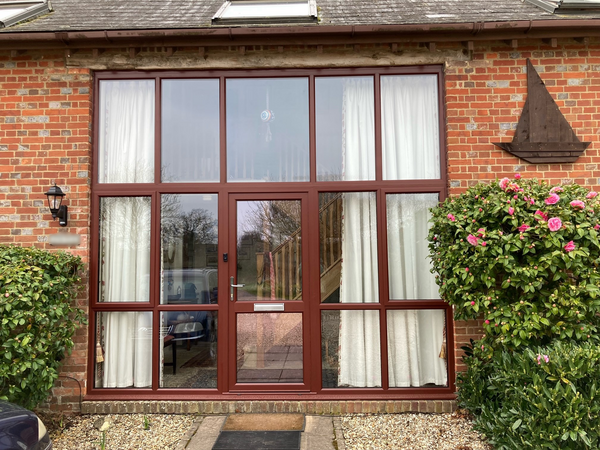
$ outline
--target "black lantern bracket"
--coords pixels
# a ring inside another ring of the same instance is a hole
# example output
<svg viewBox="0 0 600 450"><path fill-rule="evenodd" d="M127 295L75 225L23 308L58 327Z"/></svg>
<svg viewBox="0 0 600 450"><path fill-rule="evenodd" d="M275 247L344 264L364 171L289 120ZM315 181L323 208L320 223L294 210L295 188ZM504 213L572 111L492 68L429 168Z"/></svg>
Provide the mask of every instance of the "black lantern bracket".
<svg viewBox="0 0 600 450"><path fill-rule="evenodd" d="M55 184L51 186L46 194L48 201L48 205L53 218L53 220L59 219L59 225L65 227L63 226L67 226L68 220L68 209L66 205L62 205L62 201L66 194Z"/></svg>

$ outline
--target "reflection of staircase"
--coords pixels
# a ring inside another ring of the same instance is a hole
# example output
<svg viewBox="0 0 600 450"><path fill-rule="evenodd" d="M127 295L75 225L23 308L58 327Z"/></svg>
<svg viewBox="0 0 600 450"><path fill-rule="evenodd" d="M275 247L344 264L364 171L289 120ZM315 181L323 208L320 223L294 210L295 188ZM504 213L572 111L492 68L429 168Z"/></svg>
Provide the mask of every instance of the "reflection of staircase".
<svg viewBox="0 0 600 450"><path fill-rule="evenodd" d="M339 288L341 272L341 237L342 205L342 194L332 194L331 198L322 205L319 211L320 230L321 286L321 299L325 300ZM300 263L301 247L301 228L292 233L283 243L273 249L272 254L275 278L277 281L278 293L282 292L280 298L297 300L302 296L301 283L302 267Z"/></svg>

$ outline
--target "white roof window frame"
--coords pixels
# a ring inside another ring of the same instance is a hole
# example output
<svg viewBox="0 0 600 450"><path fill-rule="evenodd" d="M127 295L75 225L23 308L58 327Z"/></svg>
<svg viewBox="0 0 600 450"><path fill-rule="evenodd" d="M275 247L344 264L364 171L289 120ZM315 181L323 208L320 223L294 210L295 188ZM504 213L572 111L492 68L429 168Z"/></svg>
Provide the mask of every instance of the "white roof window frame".
<svg viewBox="0 0 600 450"><path fill-rule="evenodd" d="M551 13L574 13L597 12L600 8L600 0L526 0L529 2Z"/></svg>
<svg viewBox="0 0 600 450"><path fill-rule="evenodd" d="M8 27L18 23L52 11L50 3L46 0L13 0L15 1L0 2L0 28Z"/></svg>
<svg viewBox="0 0 600 450"><path fill-rule="evenodd" d="M227 0L223 4L212 18L213 24L218 25L270 24L280 24L317 23L318 21L316 0ZM258 10L261 8L264 10L264 13ZM298 9L305 9L300 13ZM289 14L285 14L288 9ZM271 6L271 12L268 11Z"/></svg>

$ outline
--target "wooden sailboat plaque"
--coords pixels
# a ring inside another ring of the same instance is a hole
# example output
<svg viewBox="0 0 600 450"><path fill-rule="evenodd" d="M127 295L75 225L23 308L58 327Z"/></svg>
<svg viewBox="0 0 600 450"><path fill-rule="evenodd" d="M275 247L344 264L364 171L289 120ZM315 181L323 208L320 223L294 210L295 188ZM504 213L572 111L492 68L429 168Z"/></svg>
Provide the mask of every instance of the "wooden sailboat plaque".
<svg viewBox="0 0 600 450"><path fill-rule="evenodd" d="M528 94L512 143L493 143L508 152L528 162L540 164L545 163L567 163L574 162L592 142L581 142L577 137L546 88L543 82L528 58L527 63L527 76Z"/></svg>

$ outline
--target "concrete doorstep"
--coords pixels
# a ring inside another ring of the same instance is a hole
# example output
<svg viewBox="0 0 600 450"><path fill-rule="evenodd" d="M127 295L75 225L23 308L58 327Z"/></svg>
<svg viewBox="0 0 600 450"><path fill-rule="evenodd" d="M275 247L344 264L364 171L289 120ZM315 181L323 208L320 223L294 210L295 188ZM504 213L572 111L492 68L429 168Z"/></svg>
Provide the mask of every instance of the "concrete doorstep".
<svg viewBox="0 0 600 450"><path fill-rule="evenodd" d="M306 415L305 429L301 434L301 450L345 450L345 444L342 433L341 426L341 421L339 417ZM225 422L227 416L223 415L211 415L198 418L180 441L176 450L211 450L214 445ZM334 447L334 441L337 443Z"/></svg>

